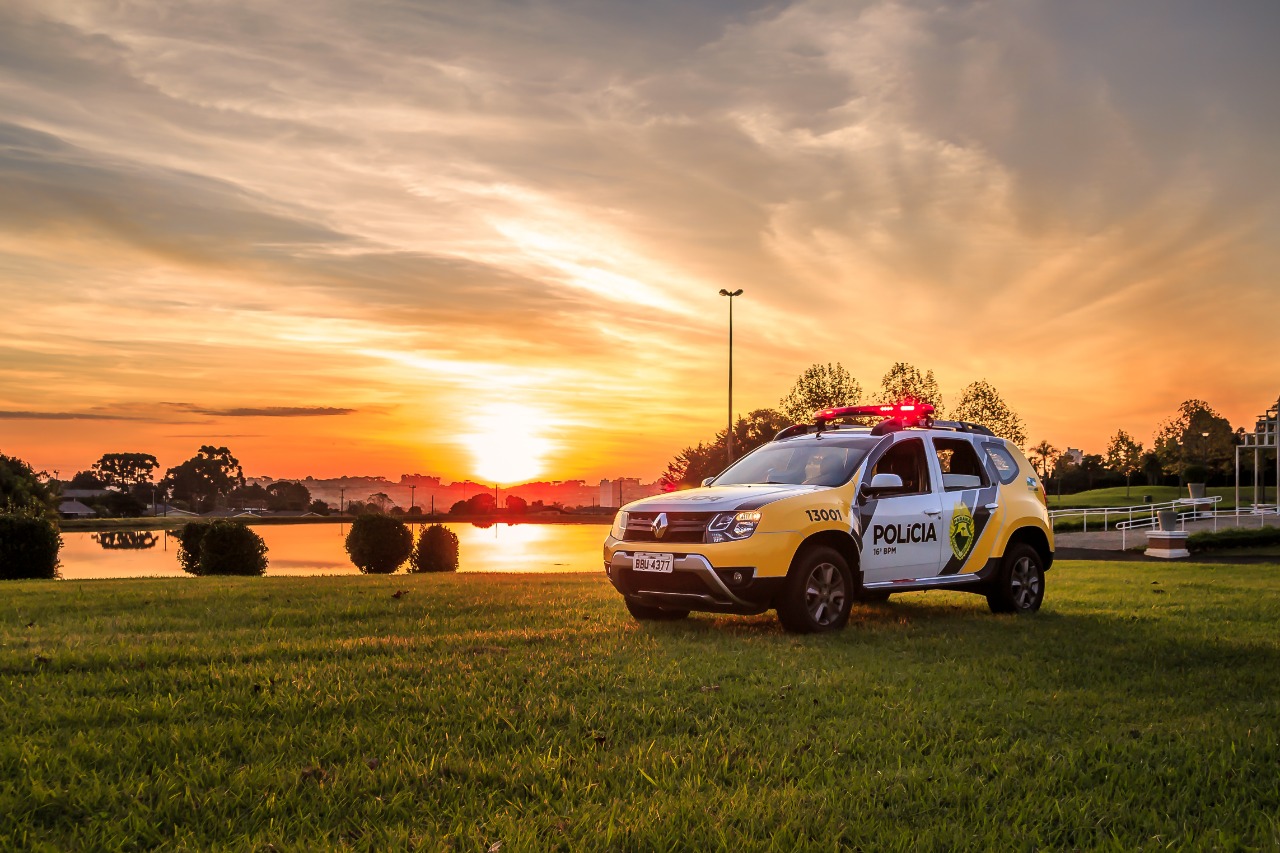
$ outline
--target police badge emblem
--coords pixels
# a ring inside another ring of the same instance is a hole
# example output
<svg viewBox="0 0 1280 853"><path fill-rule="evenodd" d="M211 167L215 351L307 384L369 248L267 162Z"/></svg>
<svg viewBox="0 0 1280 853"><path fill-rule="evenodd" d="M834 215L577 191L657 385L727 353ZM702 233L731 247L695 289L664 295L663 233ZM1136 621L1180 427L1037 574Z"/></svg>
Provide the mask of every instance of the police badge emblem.
<svg viewBox="0 0 1280 853"><path fill-rule="evenodd" d="M957 560L964 560L970 551L975 539L975 525L973 515L967 506L962 502L958 502L954 511L949 530L949 539L952 551Z"/></svg>

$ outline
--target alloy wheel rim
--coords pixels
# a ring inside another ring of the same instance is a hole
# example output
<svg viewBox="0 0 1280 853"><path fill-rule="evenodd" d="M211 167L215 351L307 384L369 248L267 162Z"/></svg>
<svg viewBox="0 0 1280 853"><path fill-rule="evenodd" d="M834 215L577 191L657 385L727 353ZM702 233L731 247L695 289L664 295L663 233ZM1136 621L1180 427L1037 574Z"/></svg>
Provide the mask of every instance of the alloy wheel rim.
<svg viewBox="0 0 1280 853"><path fill-rule="evenodd" d="M1011 596L1017 609L1022 610L1030 609L1034 605L1040 589L1040 577L1030 558L1024 556L1016 561L1010 574L1010 586Z"/></svg>
<svg viewBox="0 0 1280 853"><path fill-rule="evenodd" d="M826 626L835 622L842 611L847 596L847 592L843 575L835 565L830 563L821 563L812 569L806 585L806 607L811 618L818 626Z"/></svg>

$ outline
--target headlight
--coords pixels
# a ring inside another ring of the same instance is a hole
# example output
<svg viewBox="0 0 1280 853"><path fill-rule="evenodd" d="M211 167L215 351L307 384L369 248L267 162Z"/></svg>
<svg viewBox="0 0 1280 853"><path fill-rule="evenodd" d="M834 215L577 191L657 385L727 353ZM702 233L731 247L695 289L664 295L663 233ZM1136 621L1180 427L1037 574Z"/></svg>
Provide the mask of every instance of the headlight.
<svg viewBox="0 0 1280 853"><path fill-rule="evenodd" d="M616 539L620 540L625 539L629 513L620 510L615 516L611 531L611 535Z"/></svg>
<svg viewBox="0 0 1280 853"><path fill-rule="evenodd" d="M714 518L707 528L706 540L712 543L742 540L750 537L757 527L761 519L761 513L757 511L743 511L734 513L721 513Z"/></svg>

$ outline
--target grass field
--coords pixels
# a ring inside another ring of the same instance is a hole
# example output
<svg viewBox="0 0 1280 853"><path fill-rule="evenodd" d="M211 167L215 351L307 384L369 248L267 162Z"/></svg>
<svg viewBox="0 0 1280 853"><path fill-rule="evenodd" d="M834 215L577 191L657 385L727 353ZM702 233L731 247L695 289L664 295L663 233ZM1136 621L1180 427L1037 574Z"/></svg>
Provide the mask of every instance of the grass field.
<svg viewBox="0 0 1280 853"><path fill-rule="evenodd" d="M1045 610L1034 618L993 617L979 597L932 592L856 609L849 629L832 636L798 638L781 633L772 617L694 617L683 624L637 625L599 575L496 575L162 580L5 583L0 608L0 849L383 849L536 850L777 849L1276 849L1280 844L1280 567L1063 562L1050 573Z"/></svg>
<svg viewBox="0 0 1280 853"><path fill-rule="evenodd" d="M1129 490L1124 487L1097 489L1061 496L1051 493L1047 496L1049 509L1072 508L1098 508L1142 505L1144 496L1150 496L1155 504L1189 496L1186 487L1133 485ZM1223 500L1217 505L1221 509L1235 508L1235 493L1234 486L1206 488L1206 495L1210 497L1219 496ZM1241 487L1241 506L1251 505L1253 500L1253 487ZM1267 501L1275 503L1275 490L1272 486L1267 489Z"/></svg>

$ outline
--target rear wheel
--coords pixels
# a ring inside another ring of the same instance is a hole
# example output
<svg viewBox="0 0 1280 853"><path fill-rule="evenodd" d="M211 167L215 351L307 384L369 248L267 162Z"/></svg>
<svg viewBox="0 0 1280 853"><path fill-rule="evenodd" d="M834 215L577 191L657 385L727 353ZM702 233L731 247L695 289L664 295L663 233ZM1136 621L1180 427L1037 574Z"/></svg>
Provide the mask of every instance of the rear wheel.
<svg viewBox="0 0 1280 853"><path fill-rule="evenodd" d="M1045 578L1042 560L1038 552L1029 545L1019 543L1011 546L1006 553L994 586L986 595L990 610L995 613L1033 613L1040 609L1045 590Z"/></svg>
<svg viewBox="0 0 1280 853"><path fill-rule="evenodd" d="M635 619L641 621L671 621L685 619L690 611L681 609L668 609L639 603L627 598L625 602L628 610Z"/></svg>
<svg viewBox="0 0 1280 853"><path fill-rule="evenodd" d="M855 586L852 574L844 557L833 548L817 547L803 552L794 562L787 579L787 584L777 609L779 620L785 630L795 633L814 633L838 630L846 624L852 603Z"/></svg>

